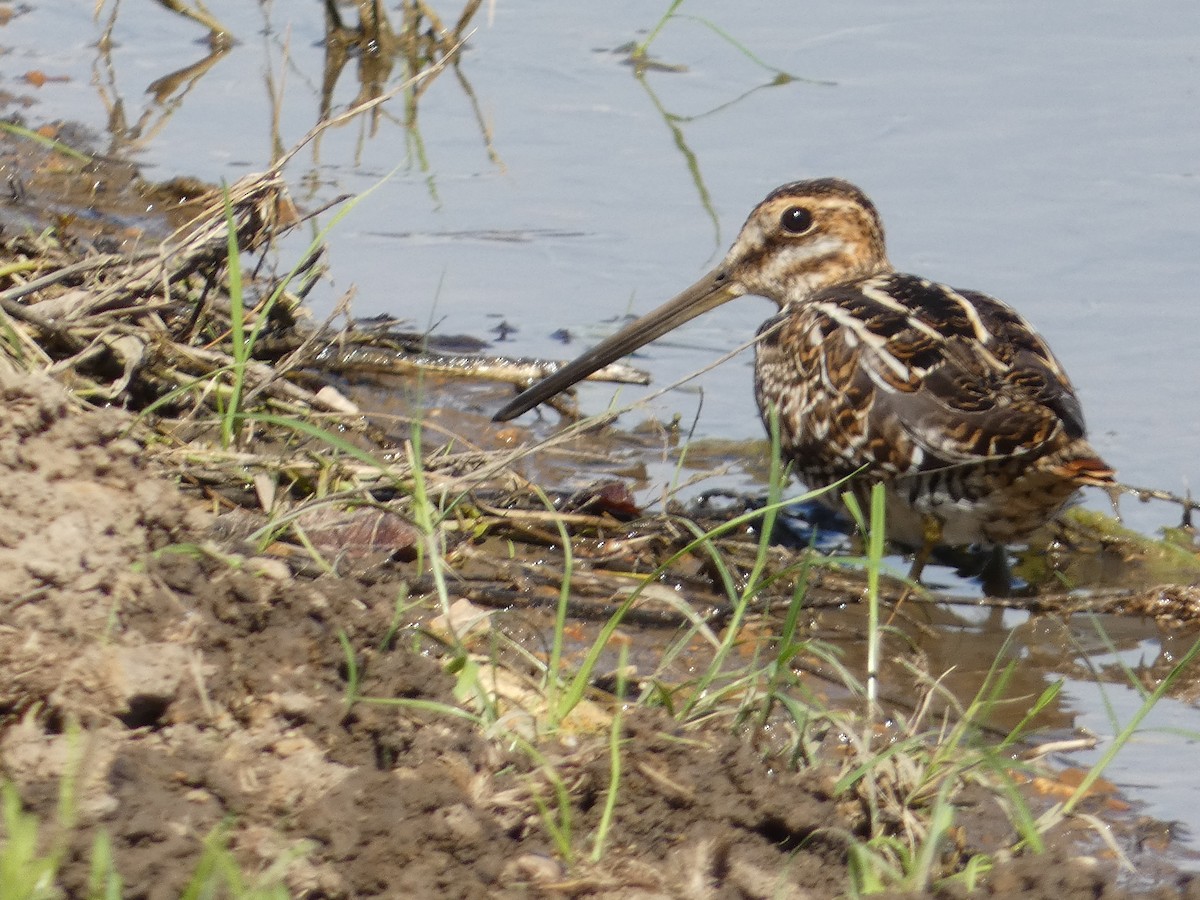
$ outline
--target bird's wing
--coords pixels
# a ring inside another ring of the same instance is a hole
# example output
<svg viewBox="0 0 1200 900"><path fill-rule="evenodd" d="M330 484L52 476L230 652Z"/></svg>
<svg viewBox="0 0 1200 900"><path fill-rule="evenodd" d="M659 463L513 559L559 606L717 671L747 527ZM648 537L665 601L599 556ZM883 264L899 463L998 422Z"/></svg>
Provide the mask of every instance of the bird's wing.
<svg viewBox="0 0 1200 900"><path fill-rule="evenodd" d="M1047 346L1027 322L998 300L973 292L962 292L912 276L890 275L818 294L808 307L820 323L825 371L841 373L840 391L866 416L861 433L865 448L909 446L910 452L897 454L889 461L896 469L921 468L1043 453L1084 435L1082 411L1069 380Z"/></svg>

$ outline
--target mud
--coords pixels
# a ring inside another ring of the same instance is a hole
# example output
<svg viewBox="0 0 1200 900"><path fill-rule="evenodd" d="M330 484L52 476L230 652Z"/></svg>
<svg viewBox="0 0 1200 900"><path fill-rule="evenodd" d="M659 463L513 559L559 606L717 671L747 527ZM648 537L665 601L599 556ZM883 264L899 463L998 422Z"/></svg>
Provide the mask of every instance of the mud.
<svg viewBox="0 0 1200 900"><path fill-rule="evenodd" d="M96 834L107 833L127 898L175 898L183 893L207 848L220 838L251 877L276 866L293 896L315 897L836 897L847 893L847 837L856 832L862 811L832 798L833 769L772 770L748 743L720 729L683 732L664 714L631 709L623 721L621 786L605 851L598 863L589 858L611 776L606 734L580 734L540 749L572 795L569 865L557 851L539 805L554 810L553 787L529 754L444 711L346 701L352 678L360 695L456 705L453 678L417 633L395 626L402 581L420 574L407 562L365 575L296 579L279 560L213 542L213 511L157 471L124 433L129 418L118 410L80 410L59 385L45 378L0 373L0 505L0 771L43 824L43 840L50 842L63 784L74 784L74 819L56 833L68 849L60 880L67 896L86 896ZM1064 898L1118 896L1110 868L1066 861L1080 852L1069 843L1051 855L1000 866L991 883L996 895ZM1160 895L1200 894L1183 876L1172 876ZM975 817L996 817L982 802Z"/></svg>

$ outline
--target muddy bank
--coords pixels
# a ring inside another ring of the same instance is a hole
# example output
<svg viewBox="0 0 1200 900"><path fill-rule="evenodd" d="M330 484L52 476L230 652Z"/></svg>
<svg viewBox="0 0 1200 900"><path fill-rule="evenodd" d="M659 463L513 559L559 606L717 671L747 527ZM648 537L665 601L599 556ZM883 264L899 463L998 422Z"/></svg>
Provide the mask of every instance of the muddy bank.
<svg viewBox="0 0 1200 900"><path fill-rule="evenodd" d="M61 883L72 896L84 891L96 829L107 831L128 897L179 897L215 829L227 822L230 847L250 873L295 853L285 880L297 896L520 896L540 884L551 894L621 895L636 888L677 896L768 895L768 887L793 880L835 895L842 881L837 839L817 840L797 859L794 849L839 818L823 776L813 773L768 775L748 746L727 735L682 736L663 715L635 714L627 720L627 775L616 814L615 842L603 863L569 871L555 859L531 798L546 788L528 759L452 716L346 704L346 663L338 631L356 648L363 694L454 703L453 682L436 660L410 650L405 640L379 649L394 615L397 584L328 577L308 582L291 579L275 560L154 552L207 541L211 515L142 461L136 445L120 436L127 418L116 411L75 411L63 390L46 379L4 375L0 448L8 473L0 488L8 522L0 551L0 597L6 611L0 646L5 723L0 741L0 764L31 810L51 822L62 778L75 772L79 807ZM606 742L594 737L545 750L581 795L576 829L585 834L596 825L596 798L608 780Z"/></svg>
<svg viewBox="0 0 1200 900"><path fill-rule="evenodd" d="M662 713L631 710L622 729L623 773L607 850L598 864L586 858L611 776L607 735L586 733L542 747L546 762L570 788L577 861L569 867L557 856L540 810L554 794L543 769L508 741L484 734L477 725L442 713L346 701L349 669L339 632L353 649L360 694L456 705L453 679L412 633L394 626L403 565L387 576L294 578L278 560L211 545L212 512L161 475L124 432L129 417L114 410L81 410L58 385L40 376L0 375L5 414L0 421L0 500L7 513L0 541L0 710L0 767L50 839L63 777L75 778L75 821L62 834L68 850L60 881L68 896L84 896L96 833L106 832L127 897L180 897L215 834L224 834L234 858L252 875L274 867L295 897L403 896L834 897L847 891L846 836L862 832L862 811L853 800L832 798L835 769L819 765L792 772L773 768L746 742L722 730L682 729ZM1114 896L1109 870L1040 857L1002 867L991 882L997 893L1047 897Z"/></svg>

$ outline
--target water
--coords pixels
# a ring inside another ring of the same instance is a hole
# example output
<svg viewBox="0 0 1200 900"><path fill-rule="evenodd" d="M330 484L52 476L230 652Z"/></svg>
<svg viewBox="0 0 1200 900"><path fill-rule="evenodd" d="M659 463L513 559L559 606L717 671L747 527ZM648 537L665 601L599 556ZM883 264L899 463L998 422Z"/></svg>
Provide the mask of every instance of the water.
<svg viewBox="0 0 1200 900"><path fill-rule="evenodd" d="M1137 5L915 2L722 3L690 0L682 11L717 23L768 64L803 79L784 84L695 19L669 22L651 52L688 71L636 73L615 49L650 28L664 3L548 4L502 0L479 14L460 68L476 102L451 71L442 73L421 96L417 128L406 128L402 103L326 134L293 162L286 173L298 201L309 208L377 185L330 237L331 280L315 297L319 313L353 285L357 315L390 313L445 332L488 336L502 321L516 328L496 349L518 355L572 357L629 312L644 313L719 260L750 208L773 186L800 178L837 174L861 185L880 207L897 267L1004 298L1043 331L1077 384L1096 446L1127 482L1178 491L1200 482L1200 403L1197 399L1200 261L1200 11L1192 0ZM150 180L183 174L227 182L268 165L274 145L290 146L319 118L324 51L318 3L210 3L240 42L204 72L155 98L147 87L208 55L200 28L149 3L127 4L116 15L111 53L97 48L112 4L94 21L79 0L43 0L0 29L0 76L9 92L31 98L30 122L69 118L92 126L100 148L134 154ZM742 441L760 435L747 354L657 402L657 412L692 419L703 395L698 435ZM770 306L748 297L693 323L638 355L659 386L701 367L750 337ZM1190 739L1158 739L1126 750L1123 783L1142 784L1138 770L1192 772ZM1170 792L1147 792L1150 812L1191 821L1194 846L1200 786L1190 774ZM1126 521L1144 532L1178 521L1170 506L1125 504ZM1197 730L1195 705L1179 701L1161 710L1167 725ZM359 94L353 62L332 92L335 108ZM613 388L587 385L580 394L589 411L607 406ZM1070 693L1085 720L1101 707L1095 694L1075 685ZM30 69L65 78L35 89L21 79ZM562 328L574 337L566 346L553 335Z"/></svg>

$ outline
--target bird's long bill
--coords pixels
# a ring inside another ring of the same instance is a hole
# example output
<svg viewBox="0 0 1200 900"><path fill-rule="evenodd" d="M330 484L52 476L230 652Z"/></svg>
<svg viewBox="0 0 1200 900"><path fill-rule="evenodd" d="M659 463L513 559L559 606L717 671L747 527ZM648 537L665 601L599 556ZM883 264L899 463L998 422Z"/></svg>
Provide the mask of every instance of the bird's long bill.
<svg viewBox="0 0 1200 900"><path fill-rule="evenodd" d="M563 367L531 386L495 414L494 421L506 421L518 416L580 381L599 369L624 356L703 313L745 293L745 289L730 279L725 268L718 268L658 308L636 320Z"/></svg>

